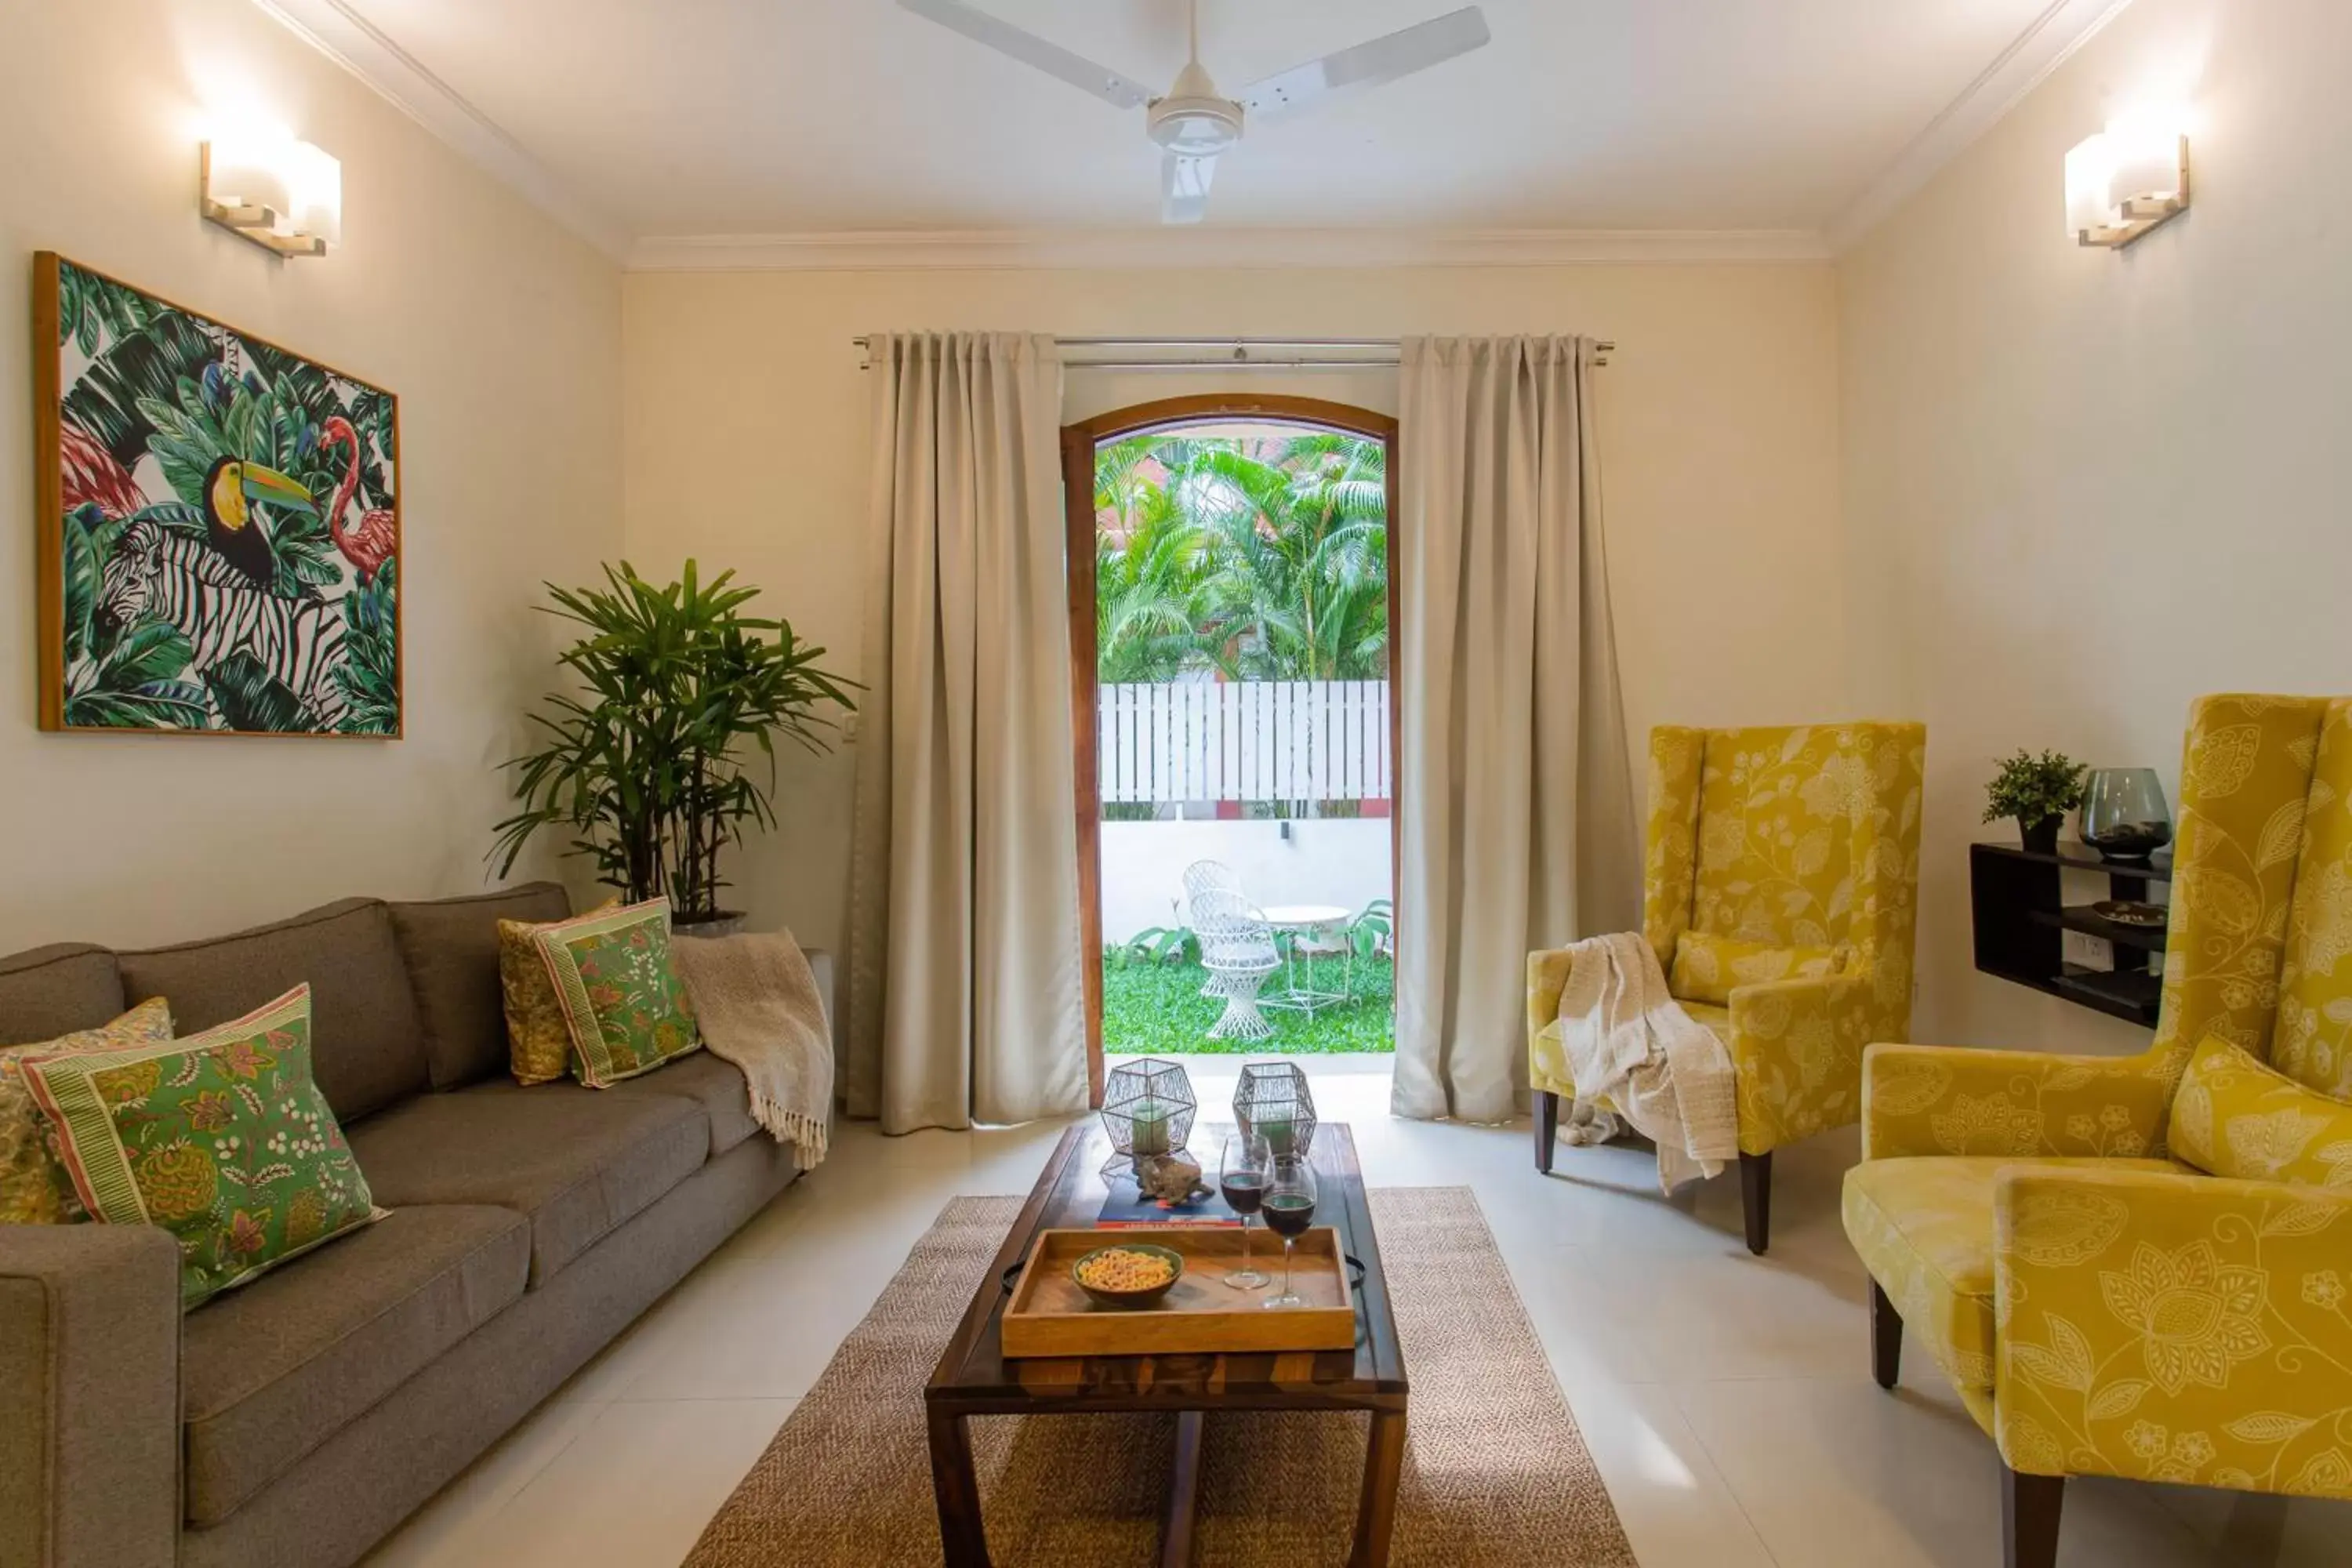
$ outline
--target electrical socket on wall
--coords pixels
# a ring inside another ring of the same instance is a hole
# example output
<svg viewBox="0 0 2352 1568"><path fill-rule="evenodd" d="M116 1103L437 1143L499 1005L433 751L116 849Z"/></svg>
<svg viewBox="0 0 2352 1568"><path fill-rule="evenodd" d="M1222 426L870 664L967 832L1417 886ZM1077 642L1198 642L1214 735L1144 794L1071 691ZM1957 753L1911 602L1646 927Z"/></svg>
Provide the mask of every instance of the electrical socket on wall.
<svg viewBox="0 0 2352 1568"><path fill-rule="evenodd" d="M2089 969L2112 970L2114 962L2112 944L2107 941L2081 932L2069 931L2062 933L2062 957L2065 963Z"/></svg>

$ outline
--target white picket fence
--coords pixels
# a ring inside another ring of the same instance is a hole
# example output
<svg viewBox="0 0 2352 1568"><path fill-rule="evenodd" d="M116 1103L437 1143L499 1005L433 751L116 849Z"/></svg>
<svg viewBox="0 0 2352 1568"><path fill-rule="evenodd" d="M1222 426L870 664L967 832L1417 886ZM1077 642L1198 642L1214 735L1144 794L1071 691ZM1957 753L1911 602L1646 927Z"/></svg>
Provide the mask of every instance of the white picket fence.
<svg viewBox="0 0 2352 1568"><path fill-rule="evenodd" d="M1387 682L1199 682L1100 687L1097 732L1099 792L1105 803L1383 800L1391 797L1390 695Z"/></svg>

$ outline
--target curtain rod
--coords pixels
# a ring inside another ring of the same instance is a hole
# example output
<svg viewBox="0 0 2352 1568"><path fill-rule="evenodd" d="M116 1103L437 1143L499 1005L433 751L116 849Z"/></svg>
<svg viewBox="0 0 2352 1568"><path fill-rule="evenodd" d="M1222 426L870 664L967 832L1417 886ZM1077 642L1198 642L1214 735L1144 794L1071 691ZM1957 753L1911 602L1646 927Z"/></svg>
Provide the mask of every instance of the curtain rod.
<svg viewBox="0 0 2352 1568"><path fill-rule="evenodd" d="M1126 371L1169 369L1336 369L1390 366L1398 363L1399 339L1230 337L1144 338L1095 336L1056 338L1058 347L1194 352L1195 357L1139 361L1072 361L1066 368ZM1347 352L1365 357L1341 358L1309 355L1277 358L1251 358L1251 351L1266 349ZM1595 365L1605 366L1617 346L1613 342L1597 342ZM851 340L859 350L868 350L870 338L861 335ZM1204 353L1208 350L1226 351L1213 358Z"/></svg>

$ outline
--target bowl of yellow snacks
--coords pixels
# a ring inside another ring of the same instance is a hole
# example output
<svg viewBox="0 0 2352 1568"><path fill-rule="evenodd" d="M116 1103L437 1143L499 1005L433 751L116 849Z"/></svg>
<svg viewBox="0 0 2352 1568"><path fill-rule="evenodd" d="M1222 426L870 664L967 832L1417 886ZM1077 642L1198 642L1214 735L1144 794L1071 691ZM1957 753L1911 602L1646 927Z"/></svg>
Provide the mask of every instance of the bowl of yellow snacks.
<svg viewBox="0 0 2352 1568"><path fill-rule="evenodd" d="M1145 1309L1157 1305L1181 1276L1184 1261L1180 1254L1163 1247L1137 1243L1123 1243L1087 1252L1072 1264L1072 1278L1083 1291L1098 1305L1117 1309Z"/></svg>

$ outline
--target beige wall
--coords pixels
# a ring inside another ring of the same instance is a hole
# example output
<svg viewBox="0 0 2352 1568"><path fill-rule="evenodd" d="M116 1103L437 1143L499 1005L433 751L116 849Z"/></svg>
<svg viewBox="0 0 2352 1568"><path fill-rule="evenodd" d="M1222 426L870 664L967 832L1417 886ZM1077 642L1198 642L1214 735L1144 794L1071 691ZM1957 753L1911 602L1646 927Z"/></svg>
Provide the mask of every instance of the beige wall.
<svg viewBox="0 0 2352 1568"><path fill-rule="evenodd" d="M0 951L67 937L126 943L200 935L356 891L414 897L483 887L482 854L506 796L492 766L516 744L522 702L546 686L553 629L528 611L542 577L576 581L618 546L620 282L615 266L537 214L244 0L0 0L5 88L0 94L0 485L11 542L0 551L0 602L12 606L0 644L0 800L6 804L7 897L0 902ZM29 308L31 253L51 248L390 388L402 397L407 739L394 742L55 735L37 731ZM196 150L210 93L257 106L341 157L344 173L346 248L325 260L281 263L195 215Z"/></svg>
<svg viewBox="0 0 2352 1568"><path fill-rule="evenodd" d="M993 327L1067 333L1391 335L1412 332L1588 331L1622 345L1600 384L1608 531L1631 723L1638 736L1654 721L1718 722L1833 715L1848 706L1839 524L1833 282L1823 264L1439 270L635 274L626 280L626 545L641 570L668 573L687 555L736 568L850 674L859 668L868 413L852 334L890 329ZM785 823L736 868L751 910L828 945L838 942L845 898L852 765L846 755L785 763L781 796ZM1220 384L1212 380L1074 374L1065 410L1070 417ZM1394 374L1239 382L1393 408Z"/></svg>
<svg viewBox="0 0 2352 1568"><path fill-rule="evenodd" d="M2352 245L2335 200L2352 124L2340 64L2352 49L2352 7L2333 0L2140 0L1844 262L1840 271L1852 639L1863 700L1924 718L1930 729L1920 1038L2131 1049L2147 1033L1973 973L1968 938L1965 840L2000 832L1977 825L1981 786L1996 756L2020 746L2056 746L2095 763L2159 765L2173 794L2185 711L2192 695L2219 689L2352 691L2344 607L2352 559L2341 464L2352 384ZM2078 249L2063 233L2063 156L2115 112L2147 98L2186 98L2196 110L2194 210L2122 255Z"/></svg>

